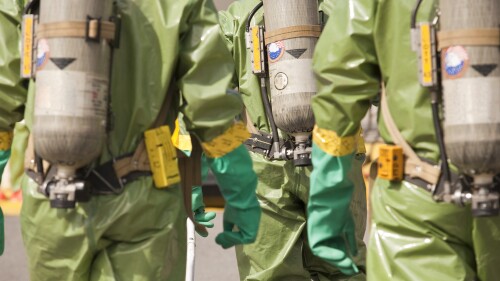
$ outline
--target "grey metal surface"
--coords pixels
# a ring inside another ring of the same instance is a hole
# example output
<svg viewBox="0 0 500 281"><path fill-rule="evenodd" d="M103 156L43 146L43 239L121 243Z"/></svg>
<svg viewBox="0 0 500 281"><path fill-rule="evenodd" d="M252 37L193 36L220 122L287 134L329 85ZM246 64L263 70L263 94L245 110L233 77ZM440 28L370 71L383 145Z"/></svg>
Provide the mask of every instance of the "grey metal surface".
<svg viewBox="0 0 500 281"><path fill-rule="evenodd" d="M76 169L88 164L101 154L106 128L111 49L107 41L86 42L85 38L63 37L45 37L38 38L37 49L37 56L36 89L33 127L32 131L36 152L44 159L50 162L59 164L58 175L62 178L73 177ZM108 19L112 14L112 1L45 0L40 3L39 23L40 27L44 24L69 21L85 21L87 17Z"/></svg>
<svg viewBox="0 0 500 281"><path fill-rule="evenodd" d="M269 69L269 80L274 121L278 128L290 134L302 135L301 139L307 139L314 126L314 118L310 103L311 98L317 91L312 69L312 56L317 41L316 37L301 37L281 40L276 42L266 42L269 55L268 65ZM282 28L286 28L307 25L319 25L318 2L313 0L264 0L264 7L266 32L279 32L283 33ZM280 54L277 58L270 59L273 51Z"/></svg>
<svg viewBox="0 0 500 281"><path fill-rule="evenodd" d="M217 212L217 216L215 220L215 229L211 230L209 237L205 238L196 235L196 250L195 273L195 280L206 281L235 281L239 280L234 248L228 250L224 250L214 242L216 235L222 231L222 212ZM29 281L29 277L27 265L27 257L22 242L19 217L6 217L6 247L4 255L0 257L0 281Z"/></svg>

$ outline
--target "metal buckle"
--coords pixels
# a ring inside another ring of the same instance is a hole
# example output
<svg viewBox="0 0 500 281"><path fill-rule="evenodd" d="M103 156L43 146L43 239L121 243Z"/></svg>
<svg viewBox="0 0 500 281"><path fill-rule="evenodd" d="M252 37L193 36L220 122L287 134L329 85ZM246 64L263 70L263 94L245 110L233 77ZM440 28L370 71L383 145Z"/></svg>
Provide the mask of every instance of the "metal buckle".
<svg viewBox="0 0 500 281"><path fill-rule="evenodd" d="M93 18L93 17L87 15L86 20L86 21L85 42L94 42L99 43L101 40L101 29L102 25L101 21L101 17L97 18ZM91 36L90 31L91 33L91 30L90 25L95 22L97 22L97 32L95 36Z"/></svg>

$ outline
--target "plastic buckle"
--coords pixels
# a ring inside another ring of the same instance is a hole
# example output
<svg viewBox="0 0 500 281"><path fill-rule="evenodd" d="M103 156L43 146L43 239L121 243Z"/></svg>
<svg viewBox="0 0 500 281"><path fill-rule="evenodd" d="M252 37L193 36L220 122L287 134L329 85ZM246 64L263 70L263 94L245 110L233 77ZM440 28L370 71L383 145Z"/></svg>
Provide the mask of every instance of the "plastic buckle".
<svg viewBox="0 0 500 281"><path fill-rule="evenodd" d="M97 43L101 41L101 31L102 21L101 17L97 18L93 18L93 17L87 15L86 22L85 41L88 42L97 42ZM93 30L97 30L95 34L90 34L94 32L95 31ZM97 22L97 27L96 25Z"/></svg>

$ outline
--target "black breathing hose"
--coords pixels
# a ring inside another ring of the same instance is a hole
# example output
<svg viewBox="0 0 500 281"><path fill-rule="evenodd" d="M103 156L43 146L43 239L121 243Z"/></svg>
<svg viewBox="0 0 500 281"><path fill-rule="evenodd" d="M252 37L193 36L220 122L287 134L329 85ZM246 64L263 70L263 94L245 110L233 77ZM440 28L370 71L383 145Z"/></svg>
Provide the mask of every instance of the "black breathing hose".
<svg viewBox="0 0 500 281"><path fill-rule="evenodd" d="M447 154L445 146L443 132L439 116L439 107L438 90L432 90L431 95L431 101L433 121L435 130L436 137L440 152L441 168L443 172L443 176L446 183L451 184L451 177ZM437 190L437 188L433 192L433 196Z"/></svg>
<svg viewBox="0 0 500 281"><path fill-rule="evenodd" d="M266 114L269 120L270 125L271 129L273 145L272 148L275 147L273 148L279 149L279 136L276 124L275 123L272 111L272 108L268 98L267 91L266 80L263 76L261 79L260 77L261 90L261 94Z"/></svg>
<svg viewBox="0 0 500 281"><path fill-rule="evenodd" d="M411 29L417 28L416 27L416 19L420 6L423 1L424 0L417 0L417 1L412 11L411 18Z"/></svg>
<svg viewBox="0 0 500 281"><path fill-rule="evenodd" d="M443 176L445 181L445 187L448 188L451 182L451 176L445 144L444 139L443 128L442 130L439 114L439 98L438 94L442 92L441 79L439 71L441 62L437 61L437 86L430 89L431 93L431 99L432 117L437 141L440 153L441 168L443 172ZM411 28L413 31L416 27L416 20L418 12L423 0L417 0L417 1L412 11L411 18ZM436 187L433 191L433 195L436 195L437 189ZM437 56L438 58L441 56Z"/></svg>
<svg viewBox="0 0 500 281"><path fill-rule="evenodd" d="M269 121L270 129L271 127L272 145L271 150L267 153L271 153L275 149L279 149L279 136L277 127L274 120L271 104L270 104L267 92L266 79L265 77L261 77L260 80L261 93L262 101L264 106L265 112ZM251 21L253 17L259 9L263 7L263 2L261 2L255 6L251 12L250 12L246 22L246 30L247 34L250 30ZM269 155L267 156L271 157L274 155Z"/></svg>
<svg viewBox="0 0 500 281"><path fill-rule="evenodd" d="M254 7L254 8L250 13L247 19L246 24L246 32L249 32L250 30L250 24L251 20L257 11L262 7L263 7L263 2L261 2Z"/></svg>
<svg viewBox="0 0 500 281"><path fill-rule="evenodd" d="M39 9L40 1L41 0L32 0L27 4L23 10L23 15L27 14L31 14L35 11Z"/></svg>

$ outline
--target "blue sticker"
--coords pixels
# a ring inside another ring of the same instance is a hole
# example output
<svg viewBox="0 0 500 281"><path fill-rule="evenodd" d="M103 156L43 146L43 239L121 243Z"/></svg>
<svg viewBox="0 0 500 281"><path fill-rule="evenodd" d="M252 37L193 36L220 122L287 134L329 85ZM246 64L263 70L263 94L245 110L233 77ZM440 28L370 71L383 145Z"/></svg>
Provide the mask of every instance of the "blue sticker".
<svg viewBox="0 0 500 281"><path fill-rule="evenodd" d="M468 65L469 58L467 53L465 49L461 46L454 46L447 48L444 57L444 69L449 78L457 78L461 76L465 71Z"/></svg>
<svg viewBox="0 0 500 281"><path fill-rule="evenodd" d="M285 46L283 42L282 41L278 41L268 45L268 53L269 61L271 62L275 62L279 60L283 55L285 51Z"/></svg>
<svg viewBox="0 0 500 281"><path fill-rule="evenodd" d="M38 70L42 69L43 67L47 62L49 58L49 55L50 51L49 46L46 40L44 39L42 39L38 41L37 49L37 53L36 66Z"/></svg>

